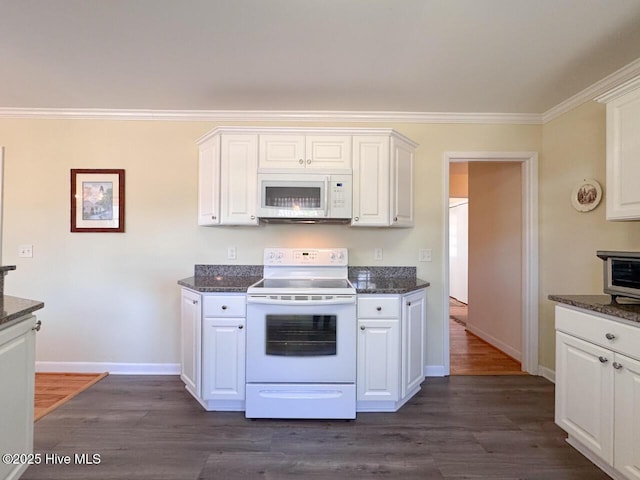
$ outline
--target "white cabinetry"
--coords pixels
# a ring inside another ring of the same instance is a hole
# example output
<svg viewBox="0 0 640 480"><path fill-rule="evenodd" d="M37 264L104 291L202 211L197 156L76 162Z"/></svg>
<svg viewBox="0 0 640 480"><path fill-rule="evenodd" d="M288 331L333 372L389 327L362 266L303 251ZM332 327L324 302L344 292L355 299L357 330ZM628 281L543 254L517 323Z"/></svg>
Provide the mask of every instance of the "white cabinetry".
<svg viewBox="0 0 640 480"><path fill-rule="evenodd" d="M35 358L35 336L36 316L30 315L21 319L13 326L0 330L0 383L2 391L0 398L0 451L4 454L33 454L33 446ZM28 464L24 462L17 465L0 462L0 480L17 480L27 468Z"/></svg>
<svg viewBox="0 0 640 480"><path fill-rule="evenodd" d="M276 169L320 169L338 172L351 173L351 135L309 135L287 134L261 134L259 142L259 168L271 170Z"/></svg>
<svg viewBox="0 0 640 480"><path fill-rule="evenodd" d="M396 411L418 391L424 378L424 332L426 321L426 289L421 289L406 295L358 295L358 350L356 387L357 391L357 411Z"/></svg>
<svg viewBox="0 0 640 480"><path fill-rule="evenodd" d="M243 411L245 394L245 348L246 298L245 294L215 293L199 293L186 289L182 289L182 372L181 377L188 391L209 411Z"/></svg>
<svg viewBox="0 0 640 480"><path fill-rule="evenodd" d="M607 134L607 167L606 192L607 220L640 220L640 190L637 183L640 178L640 120L640 77L637 77L597 99L602 102L606 102Z"/></svg>
<svg viewBox="0 0 640 480"><path fill-rule="evenodd" d="M414 151L417 145L393 132L387 135L357 135L353 137L353 213L352 226L405 227L413 226L414 170Z"/></svg>
<svg viewBox="0 0 640 480"><path fill-rule="evenodd" d="M199 225L257 225L256 209L257 205L257 173L258 139L257 135L237 134L218 134L203 140L199 146L199 210L198 215Z"/></svg>
<svg viewBox="0 0 640 480"><path fill-rule="evenodd" d="M555 422L569 434L569 442L612 477L617 478L640 480L640 328L597 315L557 305L556 310L556 391Z"/></svg>

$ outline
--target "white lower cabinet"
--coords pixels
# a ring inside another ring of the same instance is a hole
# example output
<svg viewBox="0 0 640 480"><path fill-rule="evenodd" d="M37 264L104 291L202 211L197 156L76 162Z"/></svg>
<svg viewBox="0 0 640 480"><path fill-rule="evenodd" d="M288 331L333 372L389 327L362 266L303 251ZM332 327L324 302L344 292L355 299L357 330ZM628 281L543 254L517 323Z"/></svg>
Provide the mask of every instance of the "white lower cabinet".
<svg viewBox="0 0 640 480"><path fill-rule="evenodd" d="M209 411L243 411L245 403L245 342L246 294L212 293L200 293L182 288L182 325L181 354L182 360L181 377L188 391Z"/></svg>
<svg viewBox="0 0 640 480"><path fill-rule="evenodd" d="M0 402L0 453L5 454L33 454L34 398L35 364L35 336L36 316L30 315L14 325L0 331L0 383L1 387ZM17 480L27 468L28 464L24 462L11 463L0 462L0 480Z"/></svg>
<svg viewBox="0 0 640 480"><path fill-rule="evenodd" d="M422 289L405 295L358 295L357 378L356 382L357 396L356 411L396 411L420 390L420 386L424 379L424 334L426 322L426 290Z"/></svg>
<svg viewBox="0 0 640 480"><path fill-rule="evenodd" d="M556 306L556 385L555 422L569 434L568 442L614 478L621 479L640 480L640 328L597 315L561 306Z"/></svg>

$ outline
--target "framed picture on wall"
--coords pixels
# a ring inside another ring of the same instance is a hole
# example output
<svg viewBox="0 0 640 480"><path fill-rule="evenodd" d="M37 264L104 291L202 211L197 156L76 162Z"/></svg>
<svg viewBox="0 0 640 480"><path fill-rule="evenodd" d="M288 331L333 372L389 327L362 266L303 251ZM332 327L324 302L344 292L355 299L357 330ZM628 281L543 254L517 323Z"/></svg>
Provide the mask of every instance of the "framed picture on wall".
<svg viewBox="0 0 640 480"><path fill-rule="evenodd" d="M125 208L125 171L121 169L71 169L71 180L70 197L71 207L70 211L71 223L71 232L109 232L120 233L124 232Z"/></svg>
<svg viewBox="0 0 640 480"><path fill-rule="evenodd" d="M596 208L602 199L602 190L600 185L595 179L585 179L575 185L571 195L572 206L579 212L588 212Z"/></svg>

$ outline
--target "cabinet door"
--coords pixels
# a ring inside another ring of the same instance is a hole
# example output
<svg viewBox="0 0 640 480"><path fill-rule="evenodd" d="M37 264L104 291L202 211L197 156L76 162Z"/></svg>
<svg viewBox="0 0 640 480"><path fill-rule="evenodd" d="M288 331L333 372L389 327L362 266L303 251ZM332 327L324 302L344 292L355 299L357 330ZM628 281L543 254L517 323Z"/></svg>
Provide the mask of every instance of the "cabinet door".
<svg viewBox="0 0 640 480"><path fill-rule="evenodd" d="M305 168L306 163L305 152L305 137L302 135L279 135L260 135L259 142L259 168L283 168L287 169L296 168Z"/></svg>
<svg viewBox="0 0 640 480"><path fill-rule="evenodd" d="M201 390L200 374L201 356L201 296L189 290L182 289L181 302L181 379L189 390L195 395L199 397Z"/></svg>
<svg viewBox="0 0 640 480"><path fill-rule="evenodd" d="M390 226L390 163L389 150L390 140L388 136L353 136L353 211L352 226Z"/></svg>
<svg viewBox="0 0 640 480"><path fill-rule="evenodd" d="M199 173L198 196L198 224L203 226L212 225L218 225L220 222L220 179L219 175L220 171L220 138L218 136L213 138L208 142L200 146L199 153Z"/></svg>
<svg viewBox="0 0 640 480"><path fill-rule="evenodd" d="M613 388L614 370L612 366L614 359L611 351L557 331L556 336L556 382L555 421L558 425L608 463L613 464Z"/></svg>
<svg viewBox="0 0 640 480"><path fill-rule="evenodd" d="M256 216L257 196L257 135L222 135L221 140L221 224L230 225L258 225L258 220Z"/></svg>
<svg viewBox="0 0 640 480"><path fill-rule="evenodd" d="M392 141L391 151L392 161L392 194L391 203L392 221L391 225L398 227L413 227L414 219L413 213L414 207L414 149L406 143L394 138Z"/></svg>
<svg viewBox="0 0 640 480"><path fill-rule="evenodd" d="M640 480L640 362L622 355L616 354L615 360L617 364L614 375L615 380L615 455L614 464L615 468L624 474L627 479Z"/></svg>
<svg viewBox="0 0 640 480"><path fill-rule="evenodd" d="M409 393L420 385L424 380L424 342L426 315L426 294L425 290L420 290L403 297L402 316L402 368L401 366L402 378L401 385L403 398Z"/></svg>
<svg viewBox="0 0 640 480"><path fill-rule="evenodd" d="M640 177L640 141L640 88L607 103L607 220L635 220L640 219L640 190L637 185Z"/></svg>
<svg viewBox="0 0 640 480"><path fill-rule="evenodd" d="M399 387L400 325L398 319L381 320L377 319L360 319L358 323L359 329L357 352L357 400L390 401L397 401L399 397Z"/></svg>
<svg viewBox="0 0 640 480"><path fill-rule="evenodd" d="M343 169L345 173L351 173L351 161L352 157L351 144L351 136L320 135L318 136L305 136L305 163L307 168L330 170L333 172L338 172Z"/></svg>
<svg viewBox="0 0 640 480"><path fill-rule="evenodd" d="M245 318L219 318L204 318L203 326L203 400L244 400L245 394Z"/></svg>
<svg viewBox="0 0 640 480"><path fill-rule="evenodd" d="M29 454L33 452L33 423L35 352L35 333L32 329L35 324L35 316L29 318L0 332L0 383L2 391L0 395L0 424L2 433L0 437L0 452L15 454ZM5 479L9 478L18 479L28 464L13 465L0 462L0 478Z"/></svg>

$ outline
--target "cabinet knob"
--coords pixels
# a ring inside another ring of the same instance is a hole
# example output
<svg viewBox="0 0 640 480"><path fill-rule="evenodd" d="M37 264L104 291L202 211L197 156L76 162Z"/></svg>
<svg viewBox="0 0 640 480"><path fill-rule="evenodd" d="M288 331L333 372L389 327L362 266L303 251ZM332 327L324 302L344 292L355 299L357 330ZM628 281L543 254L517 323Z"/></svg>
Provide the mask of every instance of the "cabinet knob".
<svg viewBox="0 0 640 480"><path fill-rule="evenodd" d="M398 221L398 217L394 217L394 222L397 222Z"/></svg>
<svg viewBox="0 0 640 480"><path fill-rule="evenodd" d="M251 215L250 218L252 220L254 220L256 218L255 215Z"/></svg>
<svg viewBox="0 0 640 480"><path fill-rule="evenodd" d="M215 216L210 217L214 220L216 220L217 217Z"/></svg>
<svg viewBox="0 0 640 480"><path fill-rule="evenodd" d="M616 338L616 336L614 334L610 333L606 333L605 337L607 338L605 339L612 340Z"/></svg>
<svg viewBox="0 0 640 480"><path fill-rule="evenodd" d="M307 159L306 163L309 164L311 163L311 159Z"/></svg>
<svg viewBox="0 0 640 480"><path fill-rule="evenodd" d="M228 307L226 305L222 305L222 310L226 310Z"/></svg>
<svg viewBox="0 0 640 480"><path fill-rule="evenodd" d="M376 309L377 311L381 311L383 309L381 308L383 307L380 306L376 307Z"/></svg>
<svg viewBox="0 0 640 480"><path fill-rule="evenodd" d="M363 325L359 327L361 328L360 329L364 331L366 327Z"/></svg>
<svg viewBox="0 0 640 480"><path fill-rule="evenodd" d="M196 300L192 300L192 304L194 305L198 304L198 301Z"/></svg>
<svg viewBox="0 0 640 480"><path fill-rule="evenodd" d="M245 327L243 325L239 325L238 327L239 329L243 329Z"/></svg>
<svg viewBox="0 0 640 480"><path fill-rule="evenodd" d="M407 306L411 306L411 302L409 302L411 301L407 302L406 306L407 304Z"/></svg>
<svg viewBox="0 0 640 480"><path fill-rule="evenodd" d="M304 160L303 159L299 159L299 164L302 164L300 165L304 164Z"/></svg>
<svg viewBox="0 0 640 480"><path fill-rule="evenodd" d="M38 320L33 328L31 329L37 332L40 331L42 323L40 320Z"/></svg>
<svg viewBox="0 0 640 480"><path fill-rule="evenodd" d="M623 368L622 364L618 363L619 362L614 362L612 365L614 369L619 370Z"/></svg>
<svg viewBox="0 0 640 480"><path fill-rule="evenodd" d="M354 221L358 222L356 221L359 221L359 217L355 217L354 220Z"/></svg>
<svg viewBox="0 0 640 480"><path fill-rule="evenodd" d="M603 364L608 362L608 359L606 357L600 356L598 358L601 363L603 363Z"/></svg>

